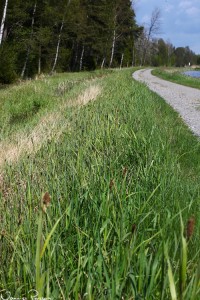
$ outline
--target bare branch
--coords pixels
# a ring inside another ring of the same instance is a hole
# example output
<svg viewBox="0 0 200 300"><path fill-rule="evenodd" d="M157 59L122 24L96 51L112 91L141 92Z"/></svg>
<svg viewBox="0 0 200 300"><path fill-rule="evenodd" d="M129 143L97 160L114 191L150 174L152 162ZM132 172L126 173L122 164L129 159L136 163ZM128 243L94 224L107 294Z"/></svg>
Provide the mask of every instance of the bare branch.
<svg viewBox="0 0 200 300"><path fill-rule="evenodd" d="M161 12L159 8L155 8L152 13L151 18L151 19L148 31L148 40L152 38L154 36L152 35L158 34L160 33L161 23Z"/></svg>

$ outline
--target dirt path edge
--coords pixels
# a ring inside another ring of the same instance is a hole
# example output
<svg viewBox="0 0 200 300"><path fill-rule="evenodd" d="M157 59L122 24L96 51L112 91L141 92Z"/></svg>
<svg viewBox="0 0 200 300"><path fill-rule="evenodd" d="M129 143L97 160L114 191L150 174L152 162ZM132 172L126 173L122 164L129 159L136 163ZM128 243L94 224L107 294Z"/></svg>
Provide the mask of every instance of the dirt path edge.
<svg viewBox="0 0 200 300"><path fill-rule="evenodd" d="M151 74L152 69L143 69L133 72L132 77L136 80L146 84L148 88L156 93L160 96L179 113L182 118L196 136L200 137L200 90L193 88L188 87L173 83L159 78Z"/></svg>

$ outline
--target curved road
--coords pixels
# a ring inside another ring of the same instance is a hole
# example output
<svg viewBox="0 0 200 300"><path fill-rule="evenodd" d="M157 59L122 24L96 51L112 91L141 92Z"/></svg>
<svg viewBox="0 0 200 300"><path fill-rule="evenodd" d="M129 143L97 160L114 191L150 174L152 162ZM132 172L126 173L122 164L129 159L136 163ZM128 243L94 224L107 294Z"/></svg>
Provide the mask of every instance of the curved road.
<svg viewBox="0 0 200 300"><path fill-rule="evenodd" d="M143 69L137 71L133 73L133 78L146 84L151 90L155 92L159 95L166 100L166 102L172 106L180 115L194 133L196 135L200 136L200 90L184 86L167 81L161 79L151 74L152 69Z"/></svg>

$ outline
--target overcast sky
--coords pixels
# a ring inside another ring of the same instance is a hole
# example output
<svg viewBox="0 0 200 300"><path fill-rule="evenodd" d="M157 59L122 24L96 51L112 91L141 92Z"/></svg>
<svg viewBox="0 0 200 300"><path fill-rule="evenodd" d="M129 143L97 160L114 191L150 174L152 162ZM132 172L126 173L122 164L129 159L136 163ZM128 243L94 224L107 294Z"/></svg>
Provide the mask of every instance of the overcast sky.
<svg viewBox="0 0 200 300"><path fill-rule="evenodd" d="M149 24L148 23L150 19L152 12L155 8L159 8L161 12L161 23L162 21L161 30L162 33L157 37L162 37L165 41L169 41L176 47L182 47L189 46L191 50L195 52L196 54L200 54L200 0L133 0L137 23L141 25Z"/></svg>

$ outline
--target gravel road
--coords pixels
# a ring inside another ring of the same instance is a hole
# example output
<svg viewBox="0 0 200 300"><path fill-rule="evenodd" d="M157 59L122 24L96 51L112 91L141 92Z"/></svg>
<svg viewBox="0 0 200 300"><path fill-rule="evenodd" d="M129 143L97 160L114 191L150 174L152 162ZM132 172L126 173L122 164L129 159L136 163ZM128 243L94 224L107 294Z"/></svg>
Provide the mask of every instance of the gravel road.
<svg viewBox="0 0 200 300"><path fill-rule="evenodd" d="M166 81L159 78L151 74L152 69L143 69L137 71L133 73L133 78L146 84L151 90L155 92L159 95L179 113L182 118L190 128L194 134L200 137L200 90L193 88L187 87L177 84Z"/></svg>

